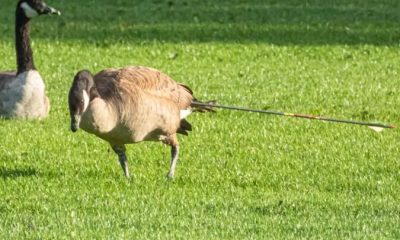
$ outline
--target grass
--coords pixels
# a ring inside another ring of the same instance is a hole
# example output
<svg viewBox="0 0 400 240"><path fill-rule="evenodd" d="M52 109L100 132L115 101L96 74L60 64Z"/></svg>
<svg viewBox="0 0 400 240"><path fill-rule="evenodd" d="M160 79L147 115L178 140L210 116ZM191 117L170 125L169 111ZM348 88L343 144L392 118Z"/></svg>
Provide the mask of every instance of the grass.
<svg viewBox="0 0 400 240"><path fill-rule="evenodd" d="M105 142L81 131L75 134L70 133L66 94L76 71L86 68L94 72L110 66L145 65L160 69L178 81L190 85L199 99L217 99L221 103L258 108L325 115L339 118L400 124L399 108L400 104L400 45L399 14L400 2L387 0L287 1L187 1L181 0L153 1L83 1L48 1L63 12L61 17L41 17L32 21L32 38L36 64L45 80L52 107L50 116L44 121L1 120L0 173L0 239L245 239L400 239L400 171L399 130L390 130L377 134L364 127L218 110L218 114L198 114L188 117L195 129L189 137L180 137L181 153L175 180L165 181L169 163L169 149L158 143L144 143L127 146L130 169L134 176L129 180L124 178L116 157ZM0 70L16 69L13 44L14 1L6 0L0 16Z"/></svg>

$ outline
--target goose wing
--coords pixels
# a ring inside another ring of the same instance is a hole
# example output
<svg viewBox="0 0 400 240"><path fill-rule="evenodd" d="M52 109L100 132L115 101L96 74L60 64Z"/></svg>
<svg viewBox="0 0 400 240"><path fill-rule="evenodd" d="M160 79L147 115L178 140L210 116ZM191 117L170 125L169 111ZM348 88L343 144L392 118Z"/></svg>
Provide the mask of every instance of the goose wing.
<svg viewBox="0 0 400 240"><path fill-rule="evenodd" d="M0 72L0 90L3 90L10 81L15 79L16 77L16 72L8 71L6 72Z"/></svg>
<svg viewBox="0 0 400 240"><path fill-rule="evenodd" d="M4 72L0 72L0 81L7 79L14 78L16 77L16 72L14 71L8 71Z"/></svg>
<svg viewBox="0 0 400 240"><path fill-rule="evenodd" d="M155 69L146 67L136 66L127 67L118 69L107 69L102 71L95 75L96 86L99 88L99 82L104 87L100 87L99 92L103 97L120 95L121 98L121 93L133 96L139 92L156 97L171 101L178 105L180 109L185 109L189 107L193 99L193 94L190 88L182 84L178 83L165 74ZM119 91L119 94L115 93Z"/></svg>

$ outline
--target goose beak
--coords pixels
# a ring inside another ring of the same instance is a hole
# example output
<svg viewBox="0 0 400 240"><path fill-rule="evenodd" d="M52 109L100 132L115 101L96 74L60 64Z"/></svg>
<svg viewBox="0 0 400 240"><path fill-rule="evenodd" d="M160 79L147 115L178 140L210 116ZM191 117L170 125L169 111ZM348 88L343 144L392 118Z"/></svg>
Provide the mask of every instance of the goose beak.
<svg viewBox="0 0 400 240"><path fill-rule="evenodd" d="M47 6L42 10L42 14L53 15L61 15L61 12L58 10L54 8Z"/></svg>
<svg viewBox="0 0 400 240"><path fill-rule="evenodd" d="M72 117L71 120L71 130L72 132L76 132L79 128L80 120L80 116L78 115L76 115Z"/></svg>
<svg viewBox="0 0 400 240"><path fill-rule="evenodd" d="M72 132L76 132L78 129L77 125L75 124L71 124L71 130Z"/></svg>

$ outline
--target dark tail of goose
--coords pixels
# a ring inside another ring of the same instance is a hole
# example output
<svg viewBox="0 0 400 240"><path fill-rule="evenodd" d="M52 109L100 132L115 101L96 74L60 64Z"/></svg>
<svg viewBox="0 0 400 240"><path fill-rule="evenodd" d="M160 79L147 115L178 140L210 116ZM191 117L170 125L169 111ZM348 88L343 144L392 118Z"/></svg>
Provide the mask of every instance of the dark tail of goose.
<svg viewBox="0 0 400 240"><path fill-rule="evenodd" d="M214 100L203 102L201 102L195 99L196 100L193 100L190 107L191 107L193 112L216 112L212 109L212 105L213 105L217 102ZM182 134L187 136L189 131L192 131L192 126L185 118L181 119L179 129L178 127L177 133ZM187 89L191 90L188 88L187 88Z"/></svg>
<svg viewBox="0 0 400 240"><path fill-rule="evenodd" d="M188 136L188 131L192 131L192 126L187 120L183 119L180 122L180 126L177 131L177 133Z"/></svg>

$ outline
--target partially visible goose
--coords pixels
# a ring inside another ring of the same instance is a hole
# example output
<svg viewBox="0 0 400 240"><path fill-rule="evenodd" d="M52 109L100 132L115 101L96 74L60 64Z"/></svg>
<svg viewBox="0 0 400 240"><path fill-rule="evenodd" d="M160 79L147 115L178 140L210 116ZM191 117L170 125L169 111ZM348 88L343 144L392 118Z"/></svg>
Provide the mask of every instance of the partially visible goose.
<svg viewBox="0 0 400 240"><path fill-rule="evenodd" d="M71 129L74 133L80 128L101 138L108 142L118 157L125 176L129 177L129 174L125 152L125 144L146 141L160 141L171 146L171 163L168 177L173 178L179 152L179 145L176 133L187 135L192 126L185 119L193 110L204 111L212 110L205 107L190 107L194 99L192 91L186 86L176 82L165 74L152 68L131 66L131 67L106 69L94 75L86 70L79 71L75 76L69 92L69 107L71 119Z"/></svg>
<svg viewBox="0 0 400 240"><path fill-rule="evenodd" d="M49 100L45 93L45 86L41 77L34 64L32 50L30 45L29 30L29 21L33 18L39 15L49 15L53 14L60 15L59 11L46 5L42 0L19 0L16 8L15 37L15 42L17 61L17 72L0 72L0 116L8 118L22 118L39 119L47 116L50 108Z"/></svg>

